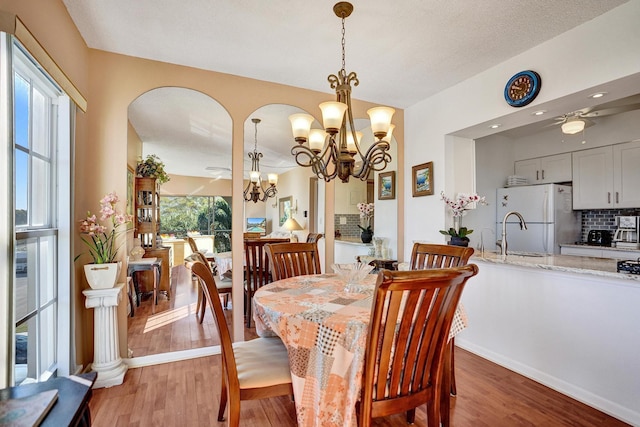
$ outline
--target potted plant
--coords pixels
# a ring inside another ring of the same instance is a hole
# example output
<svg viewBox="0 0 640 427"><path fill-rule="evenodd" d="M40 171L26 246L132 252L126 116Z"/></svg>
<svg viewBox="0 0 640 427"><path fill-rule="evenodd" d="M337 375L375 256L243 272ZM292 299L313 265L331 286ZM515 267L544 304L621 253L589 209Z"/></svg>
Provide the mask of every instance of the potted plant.
<svg viewBox="0 0 640 427"><path fill-rule="evenodd" d="M371 228L371 220L373 216L374 207L374 203L358 203L357 207L360 212L360 216L363 225L357 225L362 231L361 235L361 239L363 243L370 243L373 236L373 232Z"/></svg>
<svg viewBox="0 0 640 427"><path fill-rule="evenodd" d="M441 191L441 198L451 210L453 214L454 226L446 230L440 230L441 234L452 237L451 238L448 244L460 246L468 246L469 240L467 236L474 231L461 226L462 216L466 215L466 211L475 207L475 204L486 205L487 203L484 196L480 196L475 193L471 194L459 193L455 199L450 199Z"/></svg>
<svg viewBox="0 0 640 427"><path fill-rule="evenodd" d="M159 158L156 154L152 154L147 156L144 160L140 159L137 164L136 171L137 176L142 177L156 178L158 184L160 185L169 181L170 179L169 175L164 170L165 165Z"/></svg>
<svg viewBox="0 0 640 427"><path fill-rule="evenodd" d="M450 244L458 246L468 246L469 240L466 236L472 233L474 229L468 229L465 227L461 227L457 230L451 226L448 230L440 230L440 233L444 235L450 236Z"/></svg>
<svg viewBox="0 0 640 427"><path fill-rule="evenodd" d="M115 262L119 246L116 241L118 236L121 232L120 227L132 221L131 216L117 211L116 206L119 200L115 192L106 195L101 199L100 220L106 221L106 225L101 225L96 216L89 211L86 218L81 221L80 229L81 239L89 249L89 254L94 262L84 266L85 275L90 286L94 289L101 289L114 287L122 262ZM83 254L79 254L75 259L76 260Z"/></svg>

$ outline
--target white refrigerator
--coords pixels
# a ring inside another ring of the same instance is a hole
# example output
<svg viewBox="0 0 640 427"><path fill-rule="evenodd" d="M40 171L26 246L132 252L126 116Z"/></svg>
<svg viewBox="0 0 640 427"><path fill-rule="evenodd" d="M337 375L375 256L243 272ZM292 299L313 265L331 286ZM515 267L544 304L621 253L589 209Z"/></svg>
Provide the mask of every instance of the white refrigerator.
<svg viewBox="0 0 640 427"><path fill-rule="evenodd" d="M521 186L498 189L496 203L496 231L497 239L502 239L502 224L504 216L511 211L516 211L522 215L527 225L527 230L521 230L519 219L516 215L509 215L506 226L506 236L509 252L531 252L553 254L560 254L560 244L573 243L580 240L581 228L581 217L578 211L572 211L572 186L553 184Z"/></svg>

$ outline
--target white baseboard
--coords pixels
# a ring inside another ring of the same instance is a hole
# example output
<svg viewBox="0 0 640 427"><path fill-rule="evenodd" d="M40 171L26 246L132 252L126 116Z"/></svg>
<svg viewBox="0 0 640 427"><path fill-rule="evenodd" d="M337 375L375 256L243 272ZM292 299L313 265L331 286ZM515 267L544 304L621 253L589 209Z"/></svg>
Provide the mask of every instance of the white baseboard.
<svg viewBox="0 0 640 427"><path fill-rule="evenodd" d="M161 364L185 360L213 355L217 355L221 353L220 346L211 346L207 347L157 354L152 355L128 358L123 359L124 363L130 368L136 368Z"/></svg>

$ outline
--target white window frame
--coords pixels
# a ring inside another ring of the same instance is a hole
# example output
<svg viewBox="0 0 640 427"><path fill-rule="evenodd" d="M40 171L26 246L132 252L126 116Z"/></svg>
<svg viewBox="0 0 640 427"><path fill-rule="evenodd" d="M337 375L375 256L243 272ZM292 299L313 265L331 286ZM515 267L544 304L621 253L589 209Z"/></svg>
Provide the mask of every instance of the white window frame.
<svg viewBox="0 0 640 427"><path fill-rule="evenodd" d="M56 347L56 370L50 374L65 376L76 372L73 327L73 303L72 218L72 205L73 137L75 106L19 43L15 38L5 33L0 33L0 146L5 147L0 152L0 165L6 166L4 175L0 173L0 193L6 196L0 198L0 211L7 220L0 222L0 240L9 244L0 246L0 271L5 272L0 284L0 312L7 314L0 316L0 340L5 344L0 351L0 387L13 386L15 362L15 326L13 300L13 285L15 277L14 256L17 230L14 223L15 204L13 130L13 67L22 61L13 61L14 49L21 52L32 64L31 71L38 74L38 78L48 82L56 91L52 103L56 105L57 116L52 135L55 141L53 154L55 166L49 178L53 226L56 235L55 278L57 284ZM30 228L21 236L47 234L47 230ZM46 380L49 375L44 374L38 380Z"/></svg>

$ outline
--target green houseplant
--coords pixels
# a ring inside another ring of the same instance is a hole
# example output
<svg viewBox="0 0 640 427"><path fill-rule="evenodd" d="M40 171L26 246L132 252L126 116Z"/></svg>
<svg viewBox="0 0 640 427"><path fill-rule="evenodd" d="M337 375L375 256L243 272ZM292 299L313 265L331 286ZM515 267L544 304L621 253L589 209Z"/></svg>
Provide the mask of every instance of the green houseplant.
<svg viewBox="0 0 640 427"><path fill-rule="evenodd" d="M147 156L144 160L140 159L136 167L136 172L137 176L142 177L156 178L158 184L162 184L167 182L171 179L164 169L165 165L159 158L156 154L152 154Z"/></svg>

